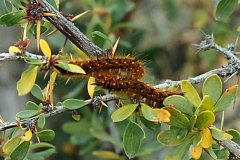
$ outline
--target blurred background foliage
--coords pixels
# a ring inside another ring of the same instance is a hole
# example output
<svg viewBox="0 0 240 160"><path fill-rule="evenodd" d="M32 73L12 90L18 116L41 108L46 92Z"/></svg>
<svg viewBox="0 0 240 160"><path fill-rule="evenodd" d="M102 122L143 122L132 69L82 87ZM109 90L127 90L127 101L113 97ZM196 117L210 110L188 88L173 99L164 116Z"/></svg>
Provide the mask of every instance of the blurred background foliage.
<svg viewBox="0 0 240 160"><path fill-rule="evenodd" d="M180 80L195 76L215 68L221 67L227 63L222 54L212 50L195 54L198 50L191 44L197 44L204 38L200 30L208 34L214 33L215 40L219 45L224 46L230 43L234 43L238 34L237 30L239 19L238 9L228 18L221 21L216 21L214 15L217 1L200 0L196 1L188 0L179 0L175 1L171 0L102 0L60 0L60 11L76 15L85 11L90 10L85 16L74 22L79 29L91 40L100 47L104 49L110 48L111 44L98 36L92 36L92 31L99 31L105 34L114 42L120 37L120 43L118 47L117 55L130 55L135 56L146 62L146 66L148 71L148 75L145 79L152 84L158 84L164 79ZM52 155L49 159L77 159L81 160L96 159L100 159L94 151L103 150L113 151L121 156L124 153L121 147L122 144L121 139L128 121L112 124L110 117L112 111L116 109L114 105L109 104L109 108L103 108L102 112L90 107L85 107L80 110L81 119L78 123L71 118L71 113L66 113L54 116L47 119L47 127L53 129L56 133L56 137L52 142L57 148L57 154ZM89 99L86 89L87 79L75 78L65 85L66 79L59 79L55 89L56 101L62 101L67 98L72 97L83 99ZM145 127L146 137L140 149L139 155L136 159L162 159L169 153L169 147L164 147L155 139L160 130L150 130ZM16 88L15 84L26 67L23 63L4 62L1 71L1 90L5 90L4 85L12 85L11 87ZM13 98L16 93L6 92L1 96L6 98L0 100L1 114L5 120L10 117L12 122L15 114L23 108L17 108L7 112L6 106L10 108L15 104L6 104L6 99L16 101L17 106L24 107L26 102L29 98ZM16 27L8 28L1 27L0 28L1 35L10 32L6 41L1 39L0 48L0 52L6 51L8 47L20 38L20 28ZM59 31L55 34L46 38L43 33L41 37L47 40L52 49L52 52L57 54L64 42L65 38ZM225 127L240 130L237 120L236 114L239 109L237 102L234 112L231 108L225 121ZM84 55L68 42L64 52L73 54L76 58ZM36 83L43 87L47 82L42 80L43 76L39 76ZM228 87L237 82L235 77L225 85ZM36 48L33 43L30 52L36 52ZM14 81L9 84L9 80ZM122 159L126 159L123 155Z"/></svg>

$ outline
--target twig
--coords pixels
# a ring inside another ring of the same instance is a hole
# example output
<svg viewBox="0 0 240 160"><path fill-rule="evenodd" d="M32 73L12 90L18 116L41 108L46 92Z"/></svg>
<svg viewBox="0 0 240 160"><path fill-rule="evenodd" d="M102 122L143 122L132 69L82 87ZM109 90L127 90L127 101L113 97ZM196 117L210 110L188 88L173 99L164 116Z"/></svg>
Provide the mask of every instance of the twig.
<svg viewBox="0 0 240 160"><path fill-rule="evenodd" d="M73 43L91 58L96 57L100 57L105 56L107 55L107 51L105 51L100 48L90 41L72 22L68 20L62 15L45 0L41 0L40 3L43 8L44 11L50 13L57 15L58 16L50 16L44 17L48 20L64 35Z"/></svg>
<svg viewBox="0 0 240 160"><path fill-rule="evenodd" d="M101 106L101 101L105 102L109 102L110 101L119 99L120 98L116 95L114 94L110 94L105 96L99 97L99 96L92 99L86 100L89 104L95 108L100 108ZM49 112L45 114L45 118L59 114L68 111L72 111L70 110L69 110L63 106L55 106L54 109ZM4 122L0 123L0 131L3 131L8 129L13 128L18 126L17 122ZM20 124L24 126L27 126L28 123L34 121L39 118L39 116L35 116L28 119L25 119L20 121Z"/></svg>

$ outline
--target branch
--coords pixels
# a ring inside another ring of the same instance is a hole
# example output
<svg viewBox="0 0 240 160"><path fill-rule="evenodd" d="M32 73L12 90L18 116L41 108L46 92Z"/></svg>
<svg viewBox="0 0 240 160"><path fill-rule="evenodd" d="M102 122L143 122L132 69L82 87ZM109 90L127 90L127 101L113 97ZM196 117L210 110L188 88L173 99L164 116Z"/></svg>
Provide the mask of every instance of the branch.
<svg viewBox="0 0 240 160"><path fill-rule="evenodd" d="M107 95L100 97L99 96L92 99L89 99L85 101L95 108L101 108L103 103L104 102L108 102L113 100L117 100L120 98L116 95L114 94L111 94ZM63 106L55 106L54 109L49 112L45 114L44 113L45 118L59 114L68 111L72 111L70 110L69 110ZM0 131L4 131L11 128L18 127L18 123L16 122L4 122L0 123ZM36 126L37 121L39 117L39 115L37 116L35 116L28 119L21 120L20 123L23 126L28 126L29 123L34 123Z"/></svg>
<svg viewBox="0 0 240 160"><path fill-rule="evenodd" d="M40 3L43 8L44 11L50 13L57 15L58 16L46 16L45 18L51 22L60 32L64 35L73 43L91 58L96 57L102 57L107 55L107 51L105 51L100 48L90 41L72 22L68 20L62 15L45 0L41 0Z"/></svg>

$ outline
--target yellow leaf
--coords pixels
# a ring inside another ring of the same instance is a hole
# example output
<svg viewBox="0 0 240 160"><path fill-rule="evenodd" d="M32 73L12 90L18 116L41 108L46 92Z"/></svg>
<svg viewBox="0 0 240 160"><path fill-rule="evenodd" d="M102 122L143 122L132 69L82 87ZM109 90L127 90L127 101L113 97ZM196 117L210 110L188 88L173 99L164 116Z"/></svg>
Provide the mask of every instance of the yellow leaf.
<svg viewBox="0 0 240 160"><path fill-rule="evenodd" d="M9 49L9 53L22 53L20 49L18 47L14 46L10 46Z"/></svg>
<svg viewBox="0 0 240 160"><path fill-rule="evenodd" d="M48 44L45 40L41 39L40 42L40 47L44 55L48 57L49 59L51 56L51 50Z"/></svg>
<svg viewBox="0 0 240 160"><path fill-rule="evenodd" d="M54 105L53 101L54 103L53 97L54 97L53 93L53 89L55 84L55 80L57 75L57 72L55 71L51 74L50 79L50 91L49 89L50 93L50 102L53 110L54 106L53 103Z"/></svg>
<svg viewBox="0 0 240 160"><path fill-rule="evenodd" d="M95 84L95 78L94 77L90 77L88 81L87 90L88 88L88 93L91 98L93 98L94 90L94 89L96 85L92 85L94 82Z"/></svg>
<svg viewBox="0 0 240 160"><path fill-rule="evenodd" d="M200 144L203 148L209 148L212 144L213 140L212 135L209 129L207 127L205 130L204 128L201 132L202 136L202 140Z"/></svg>
<svg viewBox="0 0 240 160"><path fill-rule="evenodd" d="M22 73L21 79L17 82L17 87L19 97L20 96L22 96L30 92L35 82L37 74L38 68L38 66L32 66L34 65L30 66L27 70Z"/></svg>
<svg viewBox="0 0 240 160"><path fill-rule="evenodd" d="M171 114L166 110L162 109L152 109L158 114L159 122L170 122L170 118Z"/></svg>
<svg viewBox="0 0 240 160"><path fill-rule="evenodd" d="M20 135L18 135L14 137L9 140L3 145L2 149L2 153L6 154L10 154L20 142L21 138L20 140Z"/></svg>
<svg viewBox="0 0 240 160"><path fill-rule="evenodd" d="M40 34L41 30L40 32L41 28L41 20L38 20L37 23L36 28L36 32L37 46L37 50L39 53L39 48L40 36L41 32Z"/></svg>
<svg viewBox="0 0 240 160"><path fill-rule="evenodd" d="M72 64L68 64L69 68L70 69L67 69L69 72L82 74L86 74L84 70L80 67L76 65Z"/></svg>
<svg viewBox="0 0 240 160"><path fill-rule="evenodd" d="M71 43L72 47L73 47L74 51L76 51L81 58L85 59L89 58L88 57L83 51L78 48L75 44Z"/></svg>
<svg viewBox="0 0 240 160"><path fill-rule="evenodd" d="M32 132L29 128L29 130L25 132L25 135L19 137L23 140L26 141L30 141L32 137Z"/></svg>
<svg viewBox="0 0 240 160"><path fill-rule="evenodd" d="M202 146L200 145L196 147L193 147L192 149L192 153L191 154L193 159L199 159L201 155L202 151Z"/></svg>

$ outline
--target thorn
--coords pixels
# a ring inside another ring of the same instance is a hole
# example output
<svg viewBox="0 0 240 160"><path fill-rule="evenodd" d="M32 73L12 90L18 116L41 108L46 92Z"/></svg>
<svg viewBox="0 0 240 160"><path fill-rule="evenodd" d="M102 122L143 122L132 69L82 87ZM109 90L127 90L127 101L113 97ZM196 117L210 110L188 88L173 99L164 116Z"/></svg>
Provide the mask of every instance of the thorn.
<svg viewBox="0 0 240 160"><path fill-rule="evenodd" d="M67 82L69 82L71 78L69 77L66 82L65 85L69 83Z"/></svg>
<svg viewBox="0 0 240 160"><path fill-rule="evenodd" d="M58 16L56 14L50 13L43 13L43 16Z"/></svg>
<svg viewBox="0 0 240 160"><path fill-rule="evenodd" d="M238 74L238 71L235 72L224 81L225 84L228 80L229 80L234 76Z"/></svg>
<svg viewBox="0 0 240 160"><path fill-rule="evenodd" d="M86 11L76 16L71 19L72 22L78 19L83 16L87 13L90 12L88 11L90 10Z"/></svg>
<svg viewBox="0 0 240 160"><path fill-rule="evenodd" d="M240 34L239 34L237 38L234 46L234 50L233 53L235 53L238 45L239 38Z"/></svg>
<svg viewBox="0 0 240 160"><path fill-rule="evenodd" d="M41 24L41 20L39 20L37 21L36 32L37 46L37 50L39 53L40 39L40 34Z"/></svg>
<svg viewBox="0 0 240 160"><path fill-rule="evenodd" d="M55 29L54 30L47 34L46 37L47 37L57 32L59 30Z"/></svg>
<svg viewBox="0 0 240 160"><path fill-rule="evenodd" d="M43 79L45 80L50 70L48 70L45 74Z"/></svg>
<svg viewBox="0 0 240 160"><path fill-rule="evenodd" d="M120 39L120 37L119 37L113 47L112 51L112 55L113 57L115 53Z"/></svg>

